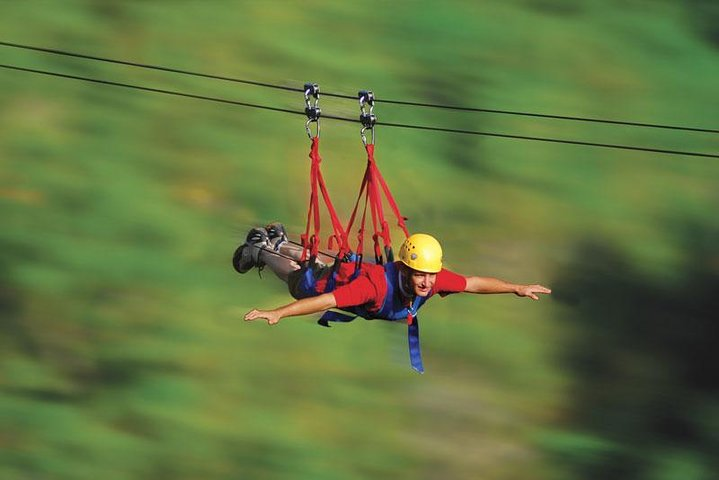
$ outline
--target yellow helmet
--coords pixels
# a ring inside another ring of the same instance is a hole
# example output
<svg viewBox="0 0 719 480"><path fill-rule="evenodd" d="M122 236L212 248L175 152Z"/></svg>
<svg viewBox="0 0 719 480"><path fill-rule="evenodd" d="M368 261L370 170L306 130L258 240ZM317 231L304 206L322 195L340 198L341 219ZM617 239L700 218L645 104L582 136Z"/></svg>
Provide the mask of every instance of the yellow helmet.
<svg viewBox="0 0 719 480"><path fill-rule="evenodd" d="M442 268L442 248L438 241L433 237L426 234L419 233L412 235L405 240L400 249L399 258L402 263L411 268L418 271L428 273L438 273Z"/></svg>

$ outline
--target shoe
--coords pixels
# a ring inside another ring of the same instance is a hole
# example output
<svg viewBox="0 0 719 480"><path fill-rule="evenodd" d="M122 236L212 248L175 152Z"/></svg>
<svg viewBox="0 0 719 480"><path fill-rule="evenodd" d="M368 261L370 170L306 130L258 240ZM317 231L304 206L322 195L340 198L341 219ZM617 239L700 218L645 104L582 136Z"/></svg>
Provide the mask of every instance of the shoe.
<svg viewBox="0 0 719 480"><path fill-rule="evenodd" d="M232 264L234 268L238 273L243 274L255 267L262 269L265 263L260 260L260 251L263 249L270 249L271 246L267 232L264 228L252 228L248 233L244 244L237 248L233 256Z"/></svg>
<svg viewBox="0 0 719 480"><path fill-rule="evenodd" d="M275 222L268 224L265 228L266 231L270 240L274 240L276 238L281 238L279 243L288 241L288 238L286 234L285 227L280 222Z"/></svg>
<svg viewBox="0 0 719 480"><path fill-rule="evenodd" d="M232 263L234 268L238 273L243 274L247 272L256 266L256 262L252 257L252 249L248 244L243 244L234 252Z"/></svg>
<svg viewBox="0 0 719 480"><path fill-rule="evenodd" d="M269 238L268 233L266 229L262 228L252 228L248 233L246 239L246 244L256 246L266 247L270 247Z"/></svg>

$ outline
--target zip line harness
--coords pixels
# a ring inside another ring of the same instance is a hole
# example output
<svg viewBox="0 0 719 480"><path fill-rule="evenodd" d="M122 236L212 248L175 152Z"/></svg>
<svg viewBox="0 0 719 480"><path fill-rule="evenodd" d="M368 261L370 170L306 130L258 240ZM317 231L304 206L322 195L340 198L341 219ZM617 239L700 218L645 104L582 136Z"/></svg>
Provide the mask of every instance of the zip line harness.
<svg viewBox="0 0 719 480"><path fill-rule="evenodd" d="M399 272L395 265L389 226L384 213L384 199L388 203L405 237L410 237L405 221L377 165L374 157L376 117L374 113L374 96L371 91L363 90L358 92L360 110L361 138L367 154L367 163L356 202L346 227L343 226L331 201L321 170L321 158L319 153L320 123L321 110L319 106L320 89L317 83L307 83L304 87L305 113L307 117L306 132L311 141L310 157L310 195L305 232L301 236L302 253L301 260L307 267L305 273L308 284L314 284L313 267L316 263L321 241L320 196L323 200L331 221L333 233L328 237L328 247L331 251L337 246L337 254L325 288L323 293L333 291L340 275L352 282L361 272L367 216L369 208L372 225L373 252L376 264L384 266L387 291L383 305L378 312L370 312L361 306L343 309L353 315L332 311L326 311L317 323L328 328L330 322L349 322L360 316L367 319L380 318L390 321L406 320L408 327L408 337L410 360L412 367L421 374L424 370L421 357L417 310L428 298L417 296L407 305L402 305L397 290L402 288ZM365 198L357 230L357 245L355 251L351 249L349 235L354 227L361 201Z"/></svg>

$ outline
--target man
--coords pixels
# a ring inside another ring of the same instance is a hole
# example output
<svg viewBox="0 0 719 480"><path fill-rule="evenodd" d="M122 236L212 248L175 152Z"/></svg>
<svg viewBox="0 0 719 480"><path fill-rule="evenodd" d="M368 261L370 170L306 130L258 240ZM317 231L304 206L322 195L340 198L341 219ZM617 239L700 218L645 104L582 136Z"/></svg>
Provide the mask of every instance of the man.
<svg viewBox="0 0 719 480"><path fill-rule="evenodd" d="M461 292L482 294L509 293L538 300L538 294L550 294L551 290L539 284L521 285L490 277L470 276L466 277L442 268L442 249L438 241L428 234L415 234L406 239L400 248L399 261L384 265L364 264L357 270L354 262L345 262L332 268L321 262L311 266L300 266L299 261L302 249L288 242L281 224L272 224L263 229L251 229L245 244L238 248L233 259L233 265L238 272L244 273L253 267L267 265L283 280L287 282L291 293L297 300L284 306L269 310L253 309L244 316L246 321L264 319L272 326L285 317L306 315L338 308L369 319L376 318L393 321L406 319L409 326L410 352L413 368L422 371L418 339L417 310L434 294L442 296ZM349 321L346 316L327 312L320 323L327 326L326 321Z"/></svg>

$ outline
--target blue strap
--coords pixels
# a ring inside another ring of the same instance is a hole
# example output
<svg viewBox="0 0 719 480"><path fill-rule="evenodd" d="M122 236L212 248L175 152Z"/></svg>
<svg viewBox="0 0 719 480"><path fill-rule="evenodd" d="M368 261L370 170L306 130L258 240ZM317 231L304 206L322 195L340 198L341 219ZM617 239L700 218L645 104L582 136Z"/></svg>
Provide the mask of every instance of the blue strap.
<svg viewBox="0 0 719 480"><path fill-rule="evenodd" d="M383 305L379 312L370 313L360 307L347 308L355 315L333 311L326 311L318 321L321 326L330 327L329 322L336 322L345 323L353 321L358 315L367 318L380 318L391 321L405 321L409 313L413 318L412 323L408 325L408 338L410 361L412 368L419 373L424 373L423 363L421 357L418 319L416 315L417 311L428 298L416 296L410 306L403 307L399 298L395 298L394 293L398 273L393 263L387 263L385 267L385 274L387 281L387 291ZM359 263L349 281L354 280L360 273ZM334 268L328 286L333 285L337 272ZM328 287L324 292L331 291ZM350 260L357 260L356 256Z"/></svg>
<svg viewBox="0 0 719 480"><path fill-rule="evenodd" d="M336 284L338 267L340 262L338 258L333 265L327 282L323 293L327 293L333 291L335 288Z"/></svg>
<svg viewBox="0 0 719 480"><path fill-rule="evenodd" d="M348 283L356 279L361 272L360 266L362 261L357 261L359 257L355 254L350 252L342 259L336 258L331 270L328 280L322 293L327 293L333 291L335 288L337 283L339 271L342 263L355 262L355 270L347 282ZM313 278L311 282L315 282Z"/></svg>
<svg viewBox="0 0 719 480"><path fill-rule="evenodd" d="M412 323L408 327L408 334L409 352L411 365L414 370L420 373L424 373L423 365L420 348L418 317L414 316Z"/></svg>
<svg viewBox="0 0 719 480"><path fill-rule="evenodd" d="M317 323L325 327L329 327L328 322L338 322L345 323L353 321L356 317L356 316L329 310L323 314L321 318L320 318Z"/></svg>

